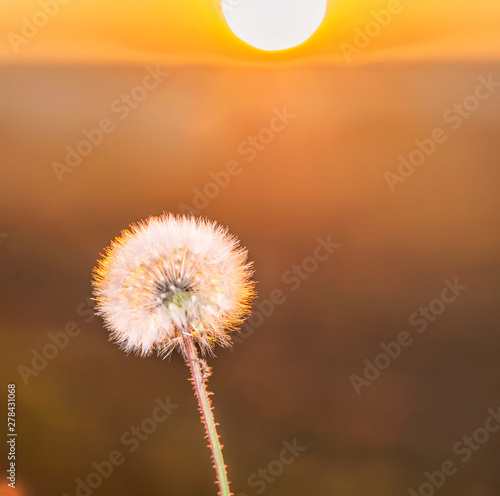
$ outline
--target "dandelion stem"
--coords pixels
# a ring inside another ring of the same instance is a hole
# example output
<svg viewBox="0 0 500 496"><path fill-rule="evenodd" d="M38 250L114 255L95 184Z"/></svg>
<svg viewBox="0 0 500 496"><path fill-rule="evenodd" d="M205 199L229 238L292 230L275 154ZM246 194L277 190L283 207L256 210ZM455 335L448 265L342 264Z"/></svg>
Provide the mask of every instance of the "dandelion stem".
<svg viewBox="0 0 500 496"><path fill-rule="evenodd" d="M219 496L230 496L230 492L225 463L223 458L222 449L217 432L210 401L208 395L205 385L205 381L202 375L198 354L194 342L194 340L190 332L182 332L184 347L188 364L190 368L193 383L201 414L201 418L207 434L217 477L217 481L219 488Z"/></svg>

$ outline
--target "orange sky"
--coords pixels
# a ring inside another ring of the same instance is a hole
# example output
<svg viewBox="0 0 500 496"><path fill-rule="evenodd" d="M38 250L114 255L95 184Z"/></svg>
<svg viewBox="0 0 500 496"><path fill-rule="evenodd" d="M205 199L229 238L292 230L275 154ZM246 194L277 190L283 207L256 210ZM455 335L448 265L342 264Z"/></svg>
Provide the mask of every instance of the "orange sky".
<svg viewBox="0 0 500 496"><path fill-rule="evenodd" d="M246 45L233 35L221 17L216 0L145 0L137 1L99 0L0 0L0 29L2 33L0 47L0 63L87 62L155 62L174 63L254 62L319 60L340 63L380 60L450 59L495 60L500 58L500 0L330 0L325 21L312 38L301 47L278 53L262 52ZM391 22L363 48L355 43L356 30L363 30L368 22L373 20L371 12L386 8L392 2L399 3L401 12L392 16ZM29 31L25 18L38 21L42 25ZM44 14L41 6L45 3L52 6L52 18Z"/></svg>

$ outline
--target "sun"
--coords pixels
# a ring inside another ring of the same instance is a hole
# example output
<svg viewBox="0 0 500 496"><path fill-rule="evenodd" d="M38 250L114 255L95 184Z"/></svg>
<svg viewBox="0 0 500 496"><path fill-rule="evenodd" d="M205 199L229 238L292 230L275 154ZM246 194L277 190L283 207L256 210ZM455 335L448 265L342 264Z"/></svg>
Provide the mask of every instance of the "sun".
<svg viewBox="0 0 500 496"><path fill-rule="evenodd" d="M232 32L243 41L256 48L268 51L284 50L301 44L311 37L323 20L326 10L327 0L221 0L221 5L224 16Z"/></svg>

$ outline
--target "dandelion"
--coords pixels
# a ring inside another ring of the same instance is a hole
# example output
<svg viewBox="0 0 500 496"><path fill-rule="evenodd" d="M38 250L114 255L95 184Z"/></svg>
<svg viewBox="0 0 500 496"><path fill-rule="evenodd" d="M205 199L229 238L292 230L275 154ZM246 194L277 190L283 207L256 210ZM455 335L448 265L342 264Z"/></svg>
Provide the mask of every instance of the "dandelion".
<svg viewBox="0 0 500 496"><path fill-rule="evenodd" d="M218 224L202 219L164 214L159 217L154 217L133 226L112 242L94 270L94 293L97 304L97 313L102 316L111 336L125 351L147 356L155 351L165 357L175 349L181 353L189 366L202 418L208 436L221 496L230 494L224 462L205 382L211 371L204 358L199 359L198 348L202 356L213 355L214 345L229 346L231 334L248 314L254 294L251 263L247 263L247 251L239 245L239 240Z"/></svg>

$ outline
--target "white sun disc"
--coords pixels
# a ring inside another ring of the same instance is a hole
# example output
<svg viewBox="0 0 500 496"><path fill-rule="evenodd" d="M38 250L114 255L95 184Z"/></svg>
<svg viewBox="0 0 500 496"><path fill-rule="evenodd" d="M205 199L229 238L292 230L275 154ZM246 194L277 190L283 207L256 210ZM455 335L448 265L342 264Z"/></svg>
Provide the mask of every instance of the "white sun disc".
<svg viewBox="0 0 500 496"><path fill-rule="evenodd" d="M231 30L238 38L252 46L263 50L272 51L288 49L301 44L311 37L322 22L326 12L327 0L221 0L221 5L224 16Z"/></svg>

